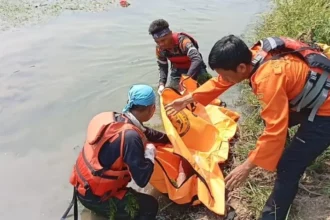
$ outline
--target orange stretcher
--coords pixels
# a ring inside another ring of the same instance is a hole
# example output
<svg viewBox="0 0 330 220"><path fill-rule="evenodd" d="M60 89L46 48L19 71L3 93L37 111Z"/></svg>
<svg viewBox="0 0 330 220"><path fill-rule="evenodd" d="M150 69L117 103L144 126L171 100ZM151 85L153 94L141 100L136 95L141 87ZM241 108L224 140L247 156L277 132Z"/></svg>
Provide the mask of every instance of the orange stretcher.
<svg viewBox="0 0 330 220"><path fill-rule="evenodd" d="M157 147L156 159L154 172L149 183L155 188L162 193L168 194L169 199L178 204L185 204L189 203L195 205L202 203L209 209L215 213L221 215L225 215L225 187L224 178L221 170L219 164L226 162L229 153L230 141L235 135L238 128L237 121L239 118L239 114L226 108L219 106L219 99L213 101L212 103L205 107L200 104L196 103L179 112L176 116L168 117L165 111L164 106L176 99L193 91L197 88L197 82L190 78L185 78L183 81L184 92L182 94L170 88L165 88L160 98L160 111L165 130L172 144L171 146ZM176 180L180 171L180 166L183 168L186 178L180 186L177 185Z"/></svg>

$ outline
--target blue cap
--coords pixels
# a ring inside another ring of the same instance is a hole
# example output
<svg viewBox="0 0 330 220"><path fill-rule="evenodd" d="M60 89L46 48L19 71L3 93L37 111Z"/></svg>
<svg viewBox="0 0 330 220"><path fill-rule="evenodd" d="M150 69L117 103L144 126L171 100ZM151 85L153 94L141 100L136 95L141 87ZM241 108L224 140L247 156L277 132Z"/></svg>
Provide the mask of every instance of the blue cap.
<svg viewBox="0 0 330 220"><path fill-rule="evenodd" d="M128 102L124 109L123 108L123 113L124 113L130 110L134 104L135 105L148 106L155 104L155 98L156 100L155 94L152 87L145 85L139 84L141 85L133 85L129 91L128 94Z"/></svg>

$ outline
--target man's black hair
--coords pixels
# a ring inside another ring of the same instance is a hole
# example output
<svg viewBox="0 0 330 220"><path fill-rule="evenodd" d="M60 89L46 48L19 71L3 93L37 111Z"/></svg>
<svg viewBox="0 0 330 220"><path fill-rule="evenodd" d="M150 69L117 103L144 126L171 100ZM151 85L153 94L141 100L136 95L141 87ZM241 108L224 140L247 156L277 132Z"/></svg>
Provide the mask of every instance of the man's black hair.
<svg viewBox="0 0 330 220"><path fill-rule="evenodd" d="M208 60L210 68L213 70L219 68L226 70L230 70L235 71L240 63L250 64L252 59L252 53L244 42L244 41L237 37L233 35L228 35L217 41L212 48L210 52Z"/></svg>
<svg viewBox="0 0 330 220"><path fill-rule="evenodd" d="M167 21L163 19L158 19L154 21L150 24L149 29L149 34L153 35L153 34L158 32L169 27L169 25Z"/></svg>
<svg viewBox="0 0 330 220"><path fill-rule="evenodd" d="M134 105L129 109L132 110L133 110L141 112L147 110L150 106L154 105L153 104L148 106L138 105Z"/></svg>

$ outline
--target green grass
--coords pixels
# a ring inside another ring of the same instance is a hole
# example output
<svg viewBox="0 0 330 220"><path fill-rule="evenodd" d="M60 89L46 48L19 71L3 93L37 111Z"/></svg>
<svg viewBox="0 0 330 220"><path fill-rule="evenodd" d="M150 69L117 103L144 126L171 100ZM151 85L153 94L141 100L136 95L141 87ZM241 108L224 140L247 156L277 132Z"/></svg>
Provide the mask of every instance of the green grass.
<svg viewBox="0 0 330 220"><path fill-rule="evenodd" d="M127 203L125 207L125 211L126 211L130 218L130 219L134 219L137 215L139 210L139 205L137 199L131 192L127 192L127 193L125 196L127 200ZM117 212L117 206L113 199L110 199L109 201L110 211L109 216L109 220L115 220L115 219Z"/></svg>
<svg viewBox="0 0 330 220"><path fill-rule="evenodd" d="M113 200L111 198L109 201L110 212L109 216L109 220L115 220L116 213L117 211L117 207Z"/></svg>
<svg viewBox="0 0 330 220"><path fill-rule="evenodd" d="M330 149L328 149L321 155L320 155L308 169L308 171L313 171L317 173L322 173L327 171L327 169L328 165L324 162L330 161Z"/></svg>
<svg viewBox="0 0 330 220"><path fill-rule="evenodd" d="M330 183L327 183L323 189L322 188L322 193L328 196L330 196Z"/></svg>
<svg viewBox="0 0 330 220"><path fill-rule="evenodd" d="M249 180L243 189L241 193L241 196L245 198L247 201L247 206L250 210L251 214L251 217L254 217L259 216L260 211L262 210L271 190L271 186L270 186L266 184L261 185L259 181L253 181Z"/></svg>
<svg viewBox="0 0 330 220"><path fill-rule="evenodd" d="M303 33L307 35L304 40L308 41L315 40L316 42L330 44L330 1L326 0L273 0L273 11L263 14L255 29L248 34L250 37L246 40L255 42L263 38L273 36L284 36L296 38ZM243 121L240 126L241 133L239 142L235 145L235 158L238 164L245 160L250 150L254 149L257 139L262 133L264 126L259 114L260 110L259 102L247 83L242 83L242 94L238 104L243 105L244 109L243 117ZM272 189L274 178L274 174L266 172L260 169L258 169L252 172L246 184L240 189L239 194L243 199L242 206L248 207L248 211L249 219L253 219L258 218L266 200ZM318 158L315 161L308 169L309 172L319 173L325 171L326 167L325 162L330 160L330 150L328 150ZM294 209L292 210L288 219L300 219L300 216L295 216ZM292 138L298 127L290 129L290 137L288 141ZM330 184L323 191L329 194L330 190Z"/></svg>
<svg viewBox="0 0 330 220"><path fill-rule="evenodd" d="M139 204L136 197L130 192L128 192L126 196L128 197L128 201L126 205L125 210L129 215L131 219L133 219L137 216L139 209Z"/></svg>
<svg viewBox="0 0 330 220"><path fill-rule="evenodd" d="M258 25L253 34L255 40L259 40L261 38L272 36L286 36L295 38L302 33L306 33L309 31L313 30L314 34L314 39L318 42L330 44L330 1L326 0L273 0L274 6L274 10L263 15Z"/></svg>

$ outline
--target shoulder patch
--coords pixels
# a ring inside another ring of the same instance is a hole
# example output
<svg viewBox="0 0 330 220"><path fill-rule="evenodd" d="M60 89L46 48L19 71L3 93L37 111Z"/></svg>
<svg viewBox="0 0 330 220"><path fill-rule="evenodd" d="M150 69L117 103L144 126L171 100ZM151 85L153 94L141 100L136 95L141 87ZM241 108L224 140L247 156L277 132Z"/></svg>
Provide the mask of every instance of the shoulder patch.
<svg viewBox="0 0 330 220"><path fill-rule="evenodd" d="M283 70L282 66L283 64L277 61L273 61L271 64L272 67L275 74L280 74L284 71Z"/></svg>

